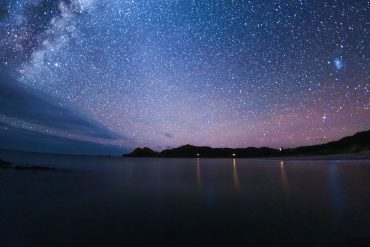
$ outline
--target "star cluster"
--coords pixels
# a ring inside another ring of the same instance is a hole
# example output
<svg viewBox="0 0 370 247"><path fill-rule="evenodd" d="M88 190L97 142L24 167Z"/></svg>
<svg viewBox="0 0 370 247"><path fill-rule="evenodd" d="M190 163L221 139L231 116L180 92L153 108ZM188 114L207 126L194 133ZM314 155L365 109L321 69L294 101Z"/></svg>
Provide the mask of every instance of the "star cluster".
<svg viewBox="0 0 370 247"><path fill-rule="evenodd" d="M123 1L117 0L19 0L0 4L0 72L74 110L105 127L109 131L117 133L124 138L116 144L124 147L147 146L158 149L186 144L235 147L258 146L294 146L321 143L370 128L370 1L309 1L305 0L249 1L226 0L222 1L168 0Z"/></svg>

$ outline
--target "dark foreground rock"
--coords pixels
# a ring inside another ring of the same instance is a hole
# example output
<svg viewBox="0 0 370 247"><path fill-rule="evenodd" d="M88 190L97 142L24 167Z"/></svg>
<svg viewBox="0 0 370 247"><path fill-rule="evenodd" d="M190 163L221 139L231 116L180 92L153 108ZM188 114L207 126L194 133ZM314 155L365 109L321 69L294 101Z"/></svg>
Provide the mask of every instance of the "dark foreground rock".
<svg viewBox="0 0 370 247"><path fill-rule="evenodd" d="M0 167L1 169L12 168L13 164L10 162L5 161L0 159Z"/></svg>
<svg viewBox="0 0 370 247"><path fill-rule="evenodd" d="M14 165L13 163L6 161L0 159L0 169L6 169L23 170L40 171L48 171L55 170L56 168L45 166L28 166Z"/></svg>
<svg viewBox="0 0 370 247"><path fill-rule="evenodd" d="M41 171L49 171L54 170L56 169L52 167L42 166L14 166L13 169L18 170L24 170Z"/></svg>

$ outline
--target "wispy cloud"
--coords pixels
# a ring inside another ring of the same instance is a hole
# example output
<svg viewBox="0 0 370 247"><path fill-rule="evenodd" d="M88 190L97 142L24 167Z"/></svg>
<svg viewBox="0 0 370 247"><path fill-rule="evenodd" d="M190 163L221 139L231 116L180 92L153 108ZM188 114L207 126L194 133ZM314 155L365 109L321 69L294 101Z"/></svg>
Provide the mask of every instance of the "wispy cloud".
<svg viewBox="0 0 370 247"><path fill-rule="evenodd" d="M119 145L127 138L110 131L100 124L87 118L80 113L60 104L56 103L45 95L43 95L23 85L8 79L1 78L0 81L0 122L3 126L3 130L10 129L14 129L37 133L48 136L88 142L109 145Z"/></svg>
<svg viewBox="0 0 370 247"><path fill-rule="evenodd" d="M164 132L162 133L161 134L168 138L173 138L174 136L173 135L169 133Z"/></svg>

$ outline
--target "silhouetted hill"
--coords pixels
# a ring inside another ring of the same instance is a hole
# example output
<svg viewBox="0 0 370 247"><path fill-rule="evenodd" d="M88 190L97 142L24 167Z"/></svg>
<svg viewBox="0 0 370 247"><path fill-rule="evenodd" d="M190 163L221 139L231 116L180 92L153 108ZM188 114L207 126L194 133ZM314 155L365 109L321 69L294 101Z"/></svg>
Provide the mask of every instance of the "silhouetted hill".
<svg viewBox="0 0 370 247"><path fill-rule="evenodd" d="M234 154L239 157L259 157L275 155L279 154L278 150L265 147L259 148L240 148L236 149L228 148L213 148L205 146L200 147L196 146L189 145L185 145L177 148L163 150L160 154L161 157L197 157L199 153L199 157L233 157L233 153Z"/></svg>
<svg viewBox="0 0 370 247"><path fill-rule="evenodd" d="M124 157L155 157L159 156L159 153L152 150L152 149L145 147L143 148L137 148L132 152L128 154L124 155Z"/></svg>
<svg viewBox="0 0 370 247"><path fill-rule="evenodd" d="M370 129L369 131L359 132L352 136L342 138L342 139L324 144L311 146L305 146L296 148L291 151L291 154L299 155L300 154L309 154L322 155L327 154L350 153L355 153L370 150Z"/></svg>
<svg viewBox="0 0 370 247"><path fill-rule="evenodd" d="M124 155L124 157L176 157L183 158L198 157L221 158L231 157L248 158L268 157L291 156L323 155L345 153L352 153L370 150L370 131L360 132L352 136L346 137L339 140L320 145L306 146L290 149L281 150L265 147L258 148L252 147L231 149L233 148L213 148L205 146L193 146L188 144L177 148L163 150L162 152L156 152L148 148L137 148L131 153Z"/></svg>

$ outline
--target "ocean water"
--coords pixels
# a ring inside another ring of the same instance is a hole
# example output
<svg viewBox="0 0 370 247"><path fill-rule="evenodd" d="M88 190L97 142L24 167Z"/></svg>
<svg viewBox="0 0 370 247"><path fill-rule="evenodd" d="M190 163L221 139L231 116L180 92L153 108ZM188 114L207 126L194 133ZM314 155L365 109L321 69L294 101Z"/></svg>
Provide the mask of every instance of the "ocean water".
<svg viewBox="0 0 370 247"><path fill-rule="evenodd" d="M0 246L359 246L370 243L370 161L296 161L245 159L166 159L68 156L10 152L0 151L0 158L27 165L46 165L58 168L53 171L40 171L0 169Z"/></svg>

